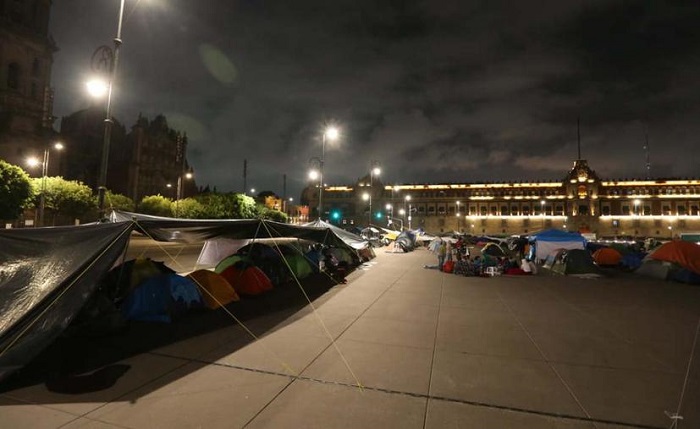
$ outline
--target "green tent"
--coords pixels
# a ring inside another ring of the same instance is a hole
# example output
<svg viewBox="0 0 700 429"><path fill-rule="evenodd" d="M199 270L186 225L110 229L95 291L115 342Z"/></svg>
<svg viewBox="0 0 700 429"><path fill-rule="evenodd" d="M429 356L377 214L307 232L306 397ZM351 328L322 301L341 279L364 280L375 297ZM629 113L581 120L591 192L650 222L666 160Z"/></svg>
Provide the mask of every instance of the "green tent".
<svg viewBox="0 0 700 429"><path fill-rule="evenodd" d="M602 271L595 263L591 255L587 250L581 249L568 249L559 254L551 267L552 272L564 275L570 275L584 277L597 277L602 276Z"/></svg>
<svg viewBox="0 0 700 429"><path fill-rule="evenodd" d="M245 255L234 254L220 261L215 268L215 273L221 274L227 267L231 266L240 261L245 261L250 262L250 259Z"/></svg>
<svg viewBox="0 0 700 429"><path fill-rule="evenodd" d="M283 255L283 256L290 268L296 278L301 279L309 276L313 271L309 261L303 255L298 253L288 254Z"/></svg>

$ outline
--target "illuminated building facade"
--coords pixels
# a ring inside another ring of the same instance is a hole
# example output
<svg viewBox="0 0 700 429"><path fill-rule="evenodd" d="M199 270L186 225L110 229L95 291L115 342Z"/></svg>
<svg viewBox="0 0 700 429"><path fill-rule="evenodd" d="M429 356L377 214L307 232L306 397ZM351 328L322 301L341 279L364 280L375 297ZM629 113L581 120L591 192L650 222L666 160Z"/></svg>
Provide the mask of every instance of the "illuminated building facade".
<svg viewBox="0 0 700 429"><path fill-rule="evenodd" d="M368 177L362 178L353 186L323 188L324 218L342 226L352 225L366 226L370 218L367 194L372 196L372 224L385 227L390 222L396 228L420 228L433 233L457 231L468 234L506 235L530 233L549 228L557 228L594 234L598 237L674 237L681 233L700 231L700 179L603 180L588 165L586 160L578 159L562 181L552 182L513 182L385 185L375 178L371 186ZM318 201L318 186L309 186L301 196L313 208Z"/></svg>
<svg viewBox="0 0 700 429"><path fill-rule="evenodd" d="M0 158L12 164L24 166L28 157L32 156L41 158L43 152L56 137L53 127L53 91L50 86L53 55L57 48L48 30L51 0L35 0L33 1L0 1ZM55 162L49 165L49 174L56 174L59 170L59 163Z"/></svg>

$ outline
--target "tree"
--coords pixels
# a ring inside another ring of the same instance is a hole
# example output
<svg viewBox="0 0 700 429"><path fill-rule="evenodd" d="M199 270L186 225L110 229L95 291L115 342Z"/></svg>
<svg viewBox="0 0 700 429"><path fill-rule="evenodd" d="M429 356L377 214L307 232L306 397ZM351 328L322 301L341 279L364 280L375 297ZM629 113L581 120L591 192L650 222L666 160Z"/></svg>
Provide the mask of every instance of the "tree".
<svg viewBox="0 0 700 429"><path fill-rule="evenodd" d="M259 219L265 219L283 223L287 223L288 219L288 215L280 211L268 208L263 206L258 206L259 214Z"/></svg>
<svg viewBox="0 0 700 429"><path fill-rule="evenodd" d="M194 198L186 198L178 201L177 205L173 204L173 215L178 218L195 219L203 219L208 218L208 213L205 206Z"/></svg>
<svg viewBox="0 0 700 429"><path fill-rule="evenodd" d="M217 193L209 193L196 196L195 199L201 203L206 211L203 217L213 219L253 219L258 217L258 211L254 199L248 196L242 194L232 193L221 194Z"/></svg>
<svg viewBox="0 0 700 429"><path fill-rule="evenodd" d="M73 219L82 217L89 213L96 208L96 202L92 195L92 189L88 186L78 181L72 181L66 180L61 177L46 177L45 180L41 178L31 178L33 191L35 196L35 201L39 201L38 200L43 188L45 205L45 210L51 211L56 215L66 216ZM34 204L38 207L38 202Z"/></svg>
<svg viewBox="0 0 700 429"><path fill-rule="evenodd" d="M23 208L27 203L32 195L32 191L30 179L26 172L19 167L0 160L0 219L16 219L22 212Z"/></svg>
<svg viewBox="0 0 700 429"><path fill-rule="evenodd" d="M84 217L92 213L98 205L92 195L92 189L83 183L76 180L66 180L61 177L47 177L44 179L40 177L31 179L34 196L34 206L38 207L38 203L42 190L44 193L44 210L53 213L55 222L56 215L64 216L68 218L73 219Z"/></svg>
<svg viewBox="0 0 700 429"><path fill-rule="evenodd" d="M169 217L172 213L172 200L159 194L157 195L147 196L142 199L139 205L139 212L145 214L150 214L152 215Z"/></svg>
<svg viewBox="0 0 700 429"><path fill-rule="evenodd" d="M105 206L110 209L128 211L133 212L135 209L135 205L134 201L130 198L121 194L115 194L108 190L107 189L105 196Z"/></svg>
<svg viewBox="0 0 700 429"><path fill-rule="evenodd" d="M229 194L226 194L228 199L232 205L232 218L247 219L252 219L257 218L259 214L257 205L253 198L242 194L233 193Z"/></svg>

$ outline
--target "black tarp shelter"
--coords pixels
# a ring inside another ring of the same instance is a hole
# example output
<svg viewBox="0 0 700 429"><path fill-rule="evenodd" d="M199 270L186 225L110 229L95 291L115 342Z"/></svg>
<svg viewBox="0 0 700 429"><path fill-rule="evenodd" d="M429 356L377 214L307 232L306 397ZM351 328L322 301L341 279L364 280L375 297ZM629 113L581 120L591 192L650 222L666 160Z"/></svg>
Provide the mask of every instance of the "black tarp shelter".
<svg viewBox="0 0 700 429"><path fill-rule="evenodd" d="M101 280L110 269L121 262L133 231L140 232L158 241L196 243L215 237L236 238L273 238L294 237L343 248L352 248L329 228L307 227L256 219L250 220L195 220L167 218L124 212L112 212L110 223L63 227L0 230L0 381L29 362L67 328L97 288Z"/></svg>

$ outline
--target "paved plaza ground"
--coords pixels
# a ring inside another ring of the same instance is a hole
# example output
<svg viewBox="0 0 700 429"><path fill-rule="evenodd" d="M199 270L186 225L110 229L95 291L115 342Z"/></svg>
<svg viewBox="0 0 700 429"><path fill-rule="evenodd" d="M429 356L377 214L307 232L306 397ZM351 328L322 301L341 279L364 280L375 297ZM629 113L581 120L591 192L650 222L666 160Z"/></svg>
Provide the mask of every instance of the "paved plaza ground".
<svg viewBox="0 0 700 429"><path fill-rule="evenodd" d="M197 330L192 326L208 319L195 316L181 319L165 329L190 330L190 335L169 337L126 357L115 348L104 364L123 372L114 385L91 393L57 393L41 378L9 387L0 385L0 428L386 428L512 428L669 428L680 404L680 428L700 428L700 356L695 356L688 370L700 318L700 288L619 273L598 280L549 275L478 278L457 276L422 267L436 262L425 248L409 253L387 253L378 248L376 258L351 274L348 283L330 288L313 301L313 306L259 306L266 310L244 316L245 329L223 312L210 328ZM106 355L104 342L95 342L95 353Z"/></svg>

